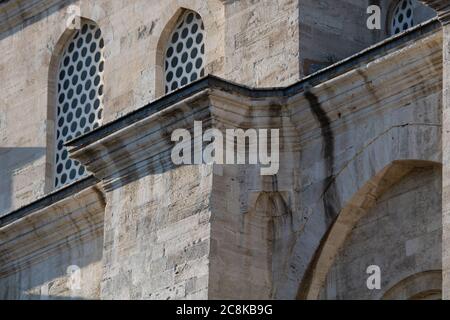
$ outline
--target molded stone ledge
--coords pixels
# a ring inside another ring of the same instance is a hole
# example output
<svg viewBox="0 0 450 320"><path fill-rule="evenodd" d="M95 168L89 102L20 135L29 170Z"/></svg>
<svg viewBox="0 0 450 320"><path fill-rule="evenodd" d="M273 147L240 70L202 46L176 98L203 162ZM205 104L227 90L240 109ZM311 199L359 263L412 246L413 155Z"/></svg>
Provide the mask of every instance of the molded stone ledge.
<svg viewBox="0 0 450 320"><path fill-rule="evenodd" d="M229 87L218 87L210 86L165 108L101 138L96 141L78 146L76 142L69 142L69 148L70 156L79 161L103 183L106 191L110 189L149 174L163 172L174 167L170 155L174 144L171 140L171 133L177 129L187 129L193 134L194 121L201 121L203 125L203 132L209 128L216 128L222 131L225 138L225 129L239 128L244 129L280 129L280 136L281 152L295 149L296 134L294 126L290 122L287 111L284 107L285 101L284 97L278 96L278 91L273 91L269 97L269 89L258 96L257 91L247 94Z"/></svg>
<svg viewBox="0 0 450 320"><path fill-rule="evenodd" d="M206 122L209 117L209 103L207 91L203 91L186 100L153 115L136 122L132 125L116 132L95 142L80 148L69 148L70 157L78 160L91 172L102 181L106 189L119 185L152 172L161 172L171 167L170 151L172 146L171 138L171 132L177 128L187 128L193 124L194 119Z"/></svg>
<svg viewBox="0 0 450 320"><path fill-rule="evenodd" d="M435 10L437 12L439 20L445 25L449 23L450 19L450 0L419 0L419 1Z"/></svg>
<svg viewBox="0 0 450 320"><path fill-rule="evenodd" d="M376 112L380 112L384 107L379 100L388 101L389 95L396 94L411 87L411 79L415 80L418 87L423 77L438 80L439 64L441 60L440 49L442 38L441 33L436 31L434 22L430 22L413 32L417 37L414 42L407 35L398 45L397 50L390 49L373 51L381 56L367 54L366 59L370 61L369 65L346 72L342 65L334 66L344 73L336 77L336 70L331 69L324 74L309 77L298 84L285 88L253 89L210 76L185 87L123 117L68 143L70 155L85 165L97 178L102 180L106 191L151 173L163 172L173 167L170 155L174 143L170 140L173 130L182 128L192 130L194 121L203 121L203 130L213 127L223 130L234 128L276 128L280 129L281 152L285 152L283 157L290 158L287 154L300 150L301 139L319 138L322 130L317 121L317 115L311 110L320 108L333 124L333 130L339 130L336 125L345 125L343 121L335 121L340 117L353 118L357 111L378 104ZM345 92L352 92L355 108L349 108ZM326 101L317 101L318 106L312 106L314 103L308 95L315 97L327 98ZM331 78L310 87L311 83L318 81L315 77L326 78L327 72ZM382 96L377 98L373 93L375 86ZM391 71L394 64L399 66L394 76ZM334 92L332 88L339 88L339 92ZM405 64L406 59L412 60Z"/></svg>
<svg viewBox="0 0 450 320"><path fill-rule="evenodd" d="M298 130L301 134L302 141L320 137L321 133L315 118L310 116L312 103L316 109L322 108L323 113L327 115L334 131L338 133L350 122L360 116L363 111L379 114L385 110L391 110L393 105L403 103L407 104L413 102L421 95L426 95L442 85L442 32L436 32L417 40L397 50L378 57L366 65L352 70L341 75L308 88L310 95L309 100L303 93L294 95L288 98L287 105L291 113L292 122L296 124ZM392 125L403 125L411 121L400 117L391 117ZM347 121L337 121L342 118ZM398 100L392 99L399 96Z"/></svg>
<svg viewBox="0 0 450 320"><path fill-rule="evenodd" d="M252 88L225 80L215 76L210 75L191 83L180 89L172 92L144 106L102 126L86 134L72 140L67 144L75 150L82 148L131 125L158 112L167 108L206 89L218 89L224 92L232 92L239 95L255 99L261 99L278 97L284 99L295 97L304 92L310 88L329 81L360 67L365 66L372 61L397 51L420 40L436 34L441 30L440 22L436 19L432 19L397 36L389 38L358 53L304 78L296 83L287 87L271 88Z"/></svg>
<svg viewBox="0 0 450 320"><path fill-rule="evenodd" d="M4 277L21 269L46 259L58 251L75 246L81 241L103 236L103 226L105 203L102 191L95 185L91 185L79 191L27 214L0 228L0 276Z"/></svg>

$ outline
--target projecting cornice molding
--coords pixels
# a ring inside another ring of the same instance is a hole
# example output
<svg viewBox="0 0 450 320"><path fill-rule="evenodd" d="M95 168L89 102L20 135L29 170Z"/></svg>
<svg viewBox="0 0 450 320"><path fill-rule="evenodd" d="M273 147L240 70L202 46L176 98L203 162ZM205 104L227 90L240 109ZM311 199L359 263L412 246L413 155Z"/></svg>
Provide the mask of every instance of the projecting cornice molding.
<svg viewBox="0 0 450 320"><path fill-rule="evenodd" d="M269 90L248 95L243 94L240 90L232 90L233 85L221 80L215 79L223 82L223 87L210 86L170 105L161 110L156 110L147 117L143 118L120 130L112 133L92 143L79 147L69 146L70 157L78 160L91 172L102 181L106 191L122 186L128 182L150 174L165 172L175 167L171 158L171 152L175 144L171 139L172 133L177 129L184 129L190 132L191 137L194 137L195 120L202 123L202 133L211 128L219 129L225 136L225 129L268 129L275 128L280 129L280 136L281 152L292 147L297 135L291 131L296 130L289 119L289 115L284 107L287 100L276 90Z"/></svg>
<svg viewBox="0 0 450 320"><path fill-rule="evenodd" d="M57 252L74 246L80 241L102 237L105 202L102 192L96 185L92 185L64 198L50 203L32 210L29 214L13 220L7 225L0 227L0 276L5 276L31 264L37 263ZM85 181L90 184L93 178L89 178ZM19 209L18 214L23 209Z"/></svg>
<svg viewBox="0 0 450 320"><path fill-rule="evenodd" d="M91 132L70 141L69 145L75 148L79 148L96 141L166 108L175 103L191 96L206 89L218 88L225 91L233 91L249 97L264 97L279 96L290 97L304 91L306 87L313 86L327 81L366 64L380 57L399 50L408 45L436 33L440 28L440 24L435 18L433 20L413 28L397 36L389 38L354 55L304 78L293 85L283 88L252 88L234 83L210 75L188 85L146 105L122 117L110 122Z"/></svg>
<svg viewBox="0 0 450 320"><path fill-rule="evenodd" d="M442 24L447 25L450 21L450 0L421 0L419 1L433 9L437 12L438 17Z"/></svg>
<svg viewBox="0 0 450 320"><path fill-rule="evenodd" d="M320 138L323 131L314 112L327 115L335 130L344 123L337 118L349 119L363 109L379 112L386 107L390 98L417 87L426 90L440 85L440 75L442 35L429 28L427 35L419 33L420 27L415 30L419 36L412 38L396 47L389 47L391 42L384 43L385 47L372 48L365 53L365 62L359 55L287 88L253 89L210 76L176 91L94 131L68 143L70 156L79 161L102 182L107 191L148 174L163 172L172 168L171 151L175 144L171 139L171 134L177 129L187 129L192 133L194 121L203 121L204 130L214 127L220 130L238 128L270 129L275 128L280 129L281 152L290 152L298 149L302 139ZM351 92L352 97L351 101L343 100L339 92ZM334 97L330 93L329 88L340 88ZM432 79L426 85L422 79ZM433 25L431 22L425 29ZM375 52L379 55L370 55ZM326 102L321 101L325 97Z"/></svg>
<svg viewBox="0 0 450 320"><path fill-rule="evenodd" d="M161 111L169 108L179 102L192 101L201 97L209 101L209 91L215 90L215 100L227 99L231 101L244 96L247 101L257 102L267 100L274 98L280 103L295 104L299 102L306 109L307 105L301 97L306 87L318 87L316 93L320 95L320 84L324 84L345 74L362 67L379 58L395 52L399 52L404 48L425 39L421 46L422 50L430 50L427 52L419 52L424 57L438 54L435 61L442 61L438 53L429 51L440 48L442 44L438 43L441 33L437 32L440 28L440 24L436 19L426 24L416 27L401 35L388 39L353 56L303 79L297 83L285 88L259 89L254 89L239 85L211 76L204 78L147 105L70 142L69 144L73 152L80 153L79 157L87 157L82 155L82 150L88 150L97 142L103 141L114 134L125 131L135 123L139 122ZM96 178L92 177L86 180L79 181L68 187L47 196L0 218L0 228L4 227L47 207L86 188L99 182ZM299 113L291 113L293 122L302 126L301 131L309 128L308 120ZM211 110L208 105L203 105L205 117L211 116ZM427 69L428 71L441 70L440 65ZM184 106L180 104L180 108L193 108L194 104ZM313 126L313 119L310 119L309 123ZM201 107L194 110L200 113ZM102 174L106 177L106 171ZM85 161L90 161L88 157Z"/></svg>

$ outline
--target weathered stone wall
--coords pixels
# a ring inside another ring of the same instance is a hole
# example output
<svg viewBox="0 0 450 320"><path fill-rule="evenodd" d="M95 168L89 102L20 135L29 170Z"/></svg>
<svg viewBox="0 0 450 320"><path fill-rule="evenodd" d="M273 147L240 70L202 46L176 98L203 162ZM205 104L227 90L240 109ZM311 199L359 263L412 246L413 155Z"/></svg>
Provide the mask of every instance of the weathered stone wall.
<svg viewBox="0 0 450 320"><path fill-rule="evenodd" d="M60 2L31 18L32 12L23 15L30 18L1 33L0 38L0 80L2 84L0 124L0 215L26 204L40 197L52 189L53 153L48 150L53 147L54 113L53 79L60 52L68 35L67 29L68 5L79 6L81 16L96 22L102 31L105 42L105 101L104 122L110 121L142 106L161 95L162 64L159 58L164 49L164 41L181 9L186 8L199 12L204 21L207 34L206 41L207 72L244 84L258 87L289 85L315 69L352 54L383 38L379 31L368 31L365 27L365 1L353 0L341 1L338 6L335 1L288 0L272 1L201 1L174 0L166 1L93 1L80 0Z"/></svg>
<svg viewBox="0 0 450 320"><path fill-rule="evenodd" d="M334 0L317 1L313 0L300 0L299 17L299 38L301 65L301 73L305 75L311 73L351 55L383 39L384 34L383 30L368 30L366 26L368 1L354 0L341 1L338 8Z"/></svg>
<svg viewBox="0 0 450 320"><path fill-rule="evenodd" d="M190 102L173 103L159 116L149 116L151 124L135 123L126 135L92 142L91 150L78 154L86 163L98 161L95 174L107 186L104 243L97 239L79 246L88 253L84 260L68 249L31 268L3 277L9 291L3 297L33 297L42 293L40 286L55 281L51 295L68 295L64 288L66 263L81 264L83 274L92 274L85 292L79 293L82 298L128 299L229 298L294 298L300 284L308 280L306 274L321 241L342 206L391 161L412 159L440 161L441 39L437 33L388 54L382 50L353 70L330 80L323 80L293 97L261 97L258 90L245 100L231 89L222 102L209 107L226 119L221 125L283 128L294 143L283 156L282 174L272 179L260 179L257 170L224 170L224 176L216 177L209 166L191 166L148 173L163 162L163 147L169 146L168 137L175 125L192 125L188 114L197 116L203 106L195 97L189 97ZM163 49L165 35L182 7L201 13L208 35L206 39L207 71L234 81L253 86L279 86L291 84L313 69L312 64L326 62L330 53L342 58L384 37L362 32L354 21L362 21L365 30L365 5L350 0L341 9L356 19L347 20L343 12L330 11L333 5L317 1L151 1L82 1L66 3L79 4L82 16L98 23L105 39L105 122L109 122L157 98L162 65L158 59ZM53 98L49 92L54 63L66 35L66 8L52 9L0 36L0 83L7 83L1 99L5 112L0 114L0 215L39 198L49 190L53 159L47 153L53 142ZM49 271L36 279L33 274L43 268ZM11 290L10 284L22 282L20 290ZM327 17L327 24L317 18L315 14ZM22 233L4 231L7 237ZM130 181L119 181L126 172ZM335 34L346 34L341 42ZM218 125L214 116L207 119Z"/></svg>
<svg viewBox="0 0 450 320"><path fill-rule="evenodd" d="M224 84L223 88L216 84L149 116L135 118L135 125L128 126L125 118L72 144L71 155L85 164L108 186L106 226L107 255L113 257L121 247L127 248L119 259L104 256L109 265L105 268L115 276L104 283L107 292L122 292L124 298L137 291L137 297L146 290L148 280L144 279L135 289L130 287L136 267L130 267L124 256L140 261L147 258L145 249L134 251L137 235L131 234L131 240L123 226L141 226L139 213L135 215L131 198L148 199L149 185L184 194L185 183L191 188L191 175L184 173L184 180L171 180L172 186L162 186L152 180L159 175L150 171L164 167L170 145L167 133L181 126L191 128L194 120L203 120L209 125L222 129L236 126L244 128L281 128L282 148L280 171L276 177L261 177L257 169L244 166L225 166L222 172L212 177L211 185L202 196L210 197L207 207L210 217L210 243L207 293L209 298L295 298L300 285L308 282L308 269L323 271L323 265L314 266L314 256L319 252L322 240L329 240L332 247L340 244L325 237L338 215L348 222L345 212L350 207L355 208L355 214L369 205L377 188L398 179L421 162L440 162L441 52L441 35L438 29L431 29L421 38L406 42L379 56L370 56L372 62L365 62L339 77L323 81L307 91L299 90L288 99L276 90L260 91ZM175 292L176 274L163 270L169 274L160 285ZM396 166L396 162L405 163L406 169L393 170L389 175L382 175L389 166ZM173 226L159 224L154 227L171 230ZM110 244L108 238L112 233L119 240ZM167 168L168 172L175 174L178 169ZM148 289L156 285L157 281L148 283ZM193 201L203 201L194 194ZM142 111L151 111L151 104ZM186 241L177 241L181 245L186 246ZM180 210L175 203L173 210ZM128 184L119 183L131 179Z"/></svg>
<svg viewBox="0 0 450 320"><path fill-rule="evenodd" d="M41 197L52 189L53 159L49 151L54 145L55 98L52 94L58 57L70 32L67 31L68 5L79 5L81 17L95 21L100 26L105 43L104 53L105 59L105 98L104 123L112 120L128 112L143 106L158 96L156 83L164 80L157 76L161 66L157 65L158 43L170 20L180 14L180 8L192 9L200 13L208 31L206 42L207 70L219 75L223 75L223 14L224 6L219 0L207 1L172 0L168 1L91 1L82 0L63 2L5 32L0 35L0 81L1 85L0 106L0 216Z"/></svg>
<svg viewBox="0 0 450 320"><path fill-rule="evenodd" d="M449 100L449 94L448 89L444 89L443 92L443 113L442 118L443 125L442 148L443 175L442 176L443 183L442 184L442 206L443 250L442 263L443 261L443 295L444 299L450 299L450 250L448 244L450 241L450 215L449 190L450 182L448 176L450 169L450 158L448 152L450 146L449 133L447 129L450 124L450 118L449 113L450 109ZM450 25L447 24L443 29L443 87L446 88L450 85L450 53L448 49L450 42Z"/></svg>
<svg viewBox="0 0 450 320"><path fill-rule="evenodd" d="M306 75L358 52L378 42L390 37L390 19L393 10L398 2L393 0L346 0L342 1L328 0L299 0L299 42L300 48L299 53L301 61L300 74ZM368 5L378 5L381 9L381 29L369 30L366 25L368 17L367 11ZM428 7L416 3L413 13L416 25L433 17L436 13Z"/></svg>
<svg viewBox="0 0 450 320"><path fill-rule="evenodd" d="M272 1L268 0L254 1L247 0L241 1L225 1L225 78L250 86L263 87L283 86L293 83L301 77L299 66L300 55L299 50L299 5L302 1L288 0Z"/></svg>
<svg viewBox="0 0 450 320"><path fill-rule="evenodd" d="M98 187L90 187L58 201L54 201L48 205L34 211L22 218L1 226L0 231L0 299L100 299L100 284L102 275L104 199Z"/></svg>
<svg viewBox="0 0 450 320"><path fill-rule="evenodd" d="M373 209L369 210L356 224L345 242L328 274L325 286L319 298L326 299L379 299L391 288L401 281L413 275L435 270L441 270L441 242L442 232L441 201L441 168L423 168L414 170L378 199ZM366 285L366 280L371 275L366 273L367 268L372 265L378 265L381 270L381 290L369 290Z"/></svg>
<svg viewBox="0 0 450 320"><path fill-rule="evenodd" d="M28 267L19 268L12 273L6 276L0 276L0 300L14 300L18 299L22 300L73 299L100 299L100 285L102 277L102 250L103 238L101 234L100 236L92 240L84 241L62 249L52 252L48 255L41 253L41 261L37 263L30 263ZM79 268L79 283L76 274L72 275L73 268Z"/></svg>
<svg viewBox="0 0 450 320"><path fill-rule="evenodd" d="M177 169L147 176L107 193L107 206L105 220L105 234L103 278L101 288L101 299L208 299L208 289L210 240L210 196L212 177L209 166L184 166Z"/></svg>
<svg viewBox="0 0 450 320"><path fill-rule="evenodd" d="M282 281L289 268L289 259L295 240L297 229L300 224L298 213L290 211L298 203L298 195L293 192L264 191L278 188L268 186L277 184L277 179L266 179L266 186L255 187L254 182L259 179L252 179L252 175L256 170L240 168L236 170L228 166L222 176L214 178L217 184L213 198L216 198L211 230L211 254L209 292L209 298L216 299L272 299L277 298ZM278 179L285 181L290 179L283 175ZM295 171L291 169L291 173L296 176Z"/></svg>
<svg viewBox="0 0 450 320"><path fill-rule="evenodd" d="M405 162L408 167L409 160L440 162L441 116L441 91L442 79L440 75L442 56L440 49L443 37L437 32L431 36L404 47L373 61L342 76L323 83L313 88L306 96L307 101L293 99L292 104L303 104L294 109L292 120L299 126L301 150L300 154L302 225L291 259L291 264L283 291L285 297L290 297L296 289L300 298L318 298L314 293L309 297L309 292L317 290L315 281L327 272L326 266L339 244L341 236L346 234L349 221L369 207L374 196L382 185L399 178L404 173L395 170L386 176L383 172L393 164ZM421 54L423 49L431 49L435 53ZM313 118L307 117L308 112L312 112ZM303 285L295 288L297 282ZM408 81L401 80L407 75ZM423 74L432 72L433 76ZM341 85L335 85L337 80Z"/></svg>

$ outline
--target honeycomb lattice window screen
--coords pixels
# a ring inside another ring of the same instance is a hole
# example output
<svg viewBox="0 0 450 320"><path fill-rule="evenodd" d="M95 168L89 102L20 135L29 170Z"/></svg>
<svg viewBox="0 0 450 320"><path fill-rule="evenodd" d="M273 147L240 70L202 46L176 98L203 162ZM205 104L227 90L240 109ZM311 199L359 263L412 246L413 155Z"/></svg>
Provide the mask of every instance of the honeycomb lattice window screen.
<svg viewBox="0 0 450 320"><path fill-rule="evenodd" d="M391 31L391 35L394 35L404 31L414 26L413 11L414 6L413 5L412 0L401 0L394 9L392 17L390 29Z"/></svg>
<svg viewBox="0 0 450 320"><path fill-rule="evenodd" d="M104 43L100 29L96 24L86 23L73 36L66 46L61 58L58 70L57 77L56 140L54 185L56 189L86 175L86 170L80 163L69 158L67 149L64 147L64 143L96 128L101 124L103 108L103 76L104 62L103 51Z"/></svg>
<svg viewBox="0 0 450 320"><path fill-rule="evenodd" d="M175 28L169 38L165 54L165 93L168 93L197 79L204 76L205 50L204 40L205 36L204 25L199 14L191 11L186 11L180 18L177 23Z"/></svg>

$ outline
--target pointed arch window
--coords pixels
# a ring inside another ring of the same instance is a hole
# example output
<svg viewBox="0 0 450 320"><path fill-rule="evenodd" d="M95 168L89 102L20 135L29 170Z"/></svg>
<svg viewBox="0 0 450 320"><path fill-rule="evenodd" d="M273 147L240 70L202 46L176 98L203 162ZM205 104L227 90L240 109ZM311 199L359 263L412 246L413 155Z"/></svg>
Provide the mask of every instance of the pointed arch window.
<svg viewBox="0 0 450 320"><path fill-rule="evenodd" d="M69 158L65 143L100 126L102 120L104 87L103 82L104 59L103 52L104 43L100 29L95 23L83 23L81 27L69 40L62 54L58 68L57 77L56 130L56 142L54 174L54 187L59 188L86 175L86 170L80 163Z"/></svg>
<svg viewBox="0 0 450 320"><path fill-rule="evenodd" d="M414 26L414 16L413 14L414 10L414 6L412 0L400 0L394 9L393 15L391 21L391 35L394 35L404 31Z"/></svg>
<svg viewBox="0 0 450 320"><path fill-rule="evenodd" d="M168 93L193 81L204 76L205 54L205 32L203 22L199 14L188 10L182 14L170 36L165 51L165 93Z"/></svg>

